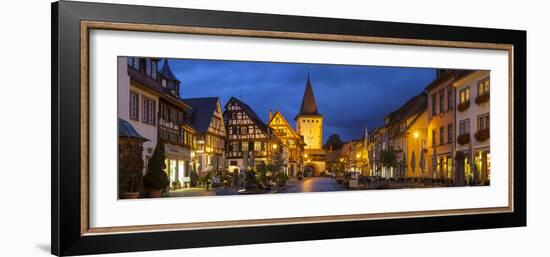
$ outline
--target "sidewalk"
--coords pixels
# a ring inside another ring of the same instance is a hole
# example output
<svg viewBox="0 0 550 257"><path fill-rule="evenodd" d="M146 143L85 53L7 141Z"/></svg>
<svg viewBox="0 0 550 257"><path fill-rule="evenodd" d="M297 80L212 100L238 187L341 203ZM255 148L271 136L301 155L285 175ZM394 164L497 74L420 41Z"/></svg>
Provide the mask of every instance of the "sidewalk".
<svg viewBox="0 0 550 257"><path fill-rule="evenodd" d="M195 187L197 188L187 188L175 190L170 190L167 197L181 197L200 196L212 196L216 195L216 193L213 188L208 189L200 187Z"/></svg>
<svg viewBox="0 0 550 257"><path fill-rule="evenodd" d="M207 189L202 187L196 187L192 188L186 188L175 190L169 190L167 197L182 197L205 196L228 195L239 195L239 191L243 187L229 187L225 188L221 187L217 188L211 188ZM281 187L274 188L270 190L264 192L263 194L277 193L288 188L299 184L310 178L305 178L301 182L296 179L291 179L287 181L285 186Z"/></svg>

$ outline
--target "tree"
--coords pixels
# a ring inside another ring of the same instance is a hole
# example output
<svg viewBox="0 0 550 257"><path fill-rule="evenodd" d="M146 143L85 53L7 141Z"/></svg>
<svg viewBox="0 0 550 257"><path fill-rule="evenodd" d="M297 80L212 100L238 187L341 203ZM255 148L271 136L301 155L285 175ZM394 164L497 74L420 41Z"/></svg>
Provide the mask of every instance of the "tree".
<svg viewBox="0 0 550 257"><path fill-rule="evenodd" d="M120 139L119 142L119 192L139 192L141 188L141 176L144 164L141 156L143 149L142 142L138 140Z"/></svg>
<svg viewBox="0 0 550 257"><path fill-rule="evenodd" d="M285 185L286 181L288 180L288 176L282 170L285 165L286 167L286 163L283 154L279 153L275 153L273 157L271 163L272 170L273 174L272 178L276 180L277 184L280 186Z"/></svg>
<svg viewBox="0 0 550 257"><path fill-rule="evenodd" d="M341 140L338 134L333 134L331 135L330 135L326 142L324 146L326 150L327 149L338 150L342 148L344 144Z"/></svg>
<svg viewBox="0 0 550 257"><path fill-rule="evenodd" d="M281 172L282 169L286 164L283 154L279 153L275 153L271 161L271 162L273 169L272 171L275 173Z"/></svg>
<svg viewBox="0 0 550 257"><path fill-rule="evenodd" d="M394 169L397 165L397 162L395 152L395 151L390 149L388 150L382 150L380 153L380 161L382 165L382 166L389 167L394 167Z"/></svg>
<svg viewBox="0 0 550 257"><path fill-rule="evenodd" d="M167 174L164 170L166 167L165 160L166 158L165 153L164 144L161 139L159 139L155 148L152 156L148 163L147 167L147 171L144 177L144 186L149 189L156 190L163 190L169 186L169 182Z"/></svg>
<svg viewBox="0 0 550 257"><path fill-rule="evenodd" d="M260 163L256 165L256 172L258 181L263 185L261 186L266 186L268 181L267 173L269 170L268 164L267 166L265 162L260 162Z"/></svg>

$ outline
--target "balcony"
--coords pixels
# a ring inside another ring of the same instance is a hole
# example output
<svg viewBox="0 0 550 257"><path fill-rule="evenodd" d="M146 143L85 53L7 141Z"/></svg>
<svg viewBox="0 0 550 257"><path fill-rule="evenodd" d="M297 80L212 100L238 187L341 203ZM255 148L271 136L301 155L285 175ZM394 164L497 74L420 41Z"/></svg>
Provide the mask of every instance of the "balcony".
<svg viewBox="0 0 550 257"><path fill-rule="evenodd" d="M460 145L464 145L469 143L470 141L470 134L468 133L464 133L466 134L462 134L457 137L457 143Z"/></svg>
<svg viewBox="0 0 550 257"><path fill-rule="evenodd" d="M480 142L486 141L490 136L489 129L482 129L477 131L474 136L477 141Z"/></svg>

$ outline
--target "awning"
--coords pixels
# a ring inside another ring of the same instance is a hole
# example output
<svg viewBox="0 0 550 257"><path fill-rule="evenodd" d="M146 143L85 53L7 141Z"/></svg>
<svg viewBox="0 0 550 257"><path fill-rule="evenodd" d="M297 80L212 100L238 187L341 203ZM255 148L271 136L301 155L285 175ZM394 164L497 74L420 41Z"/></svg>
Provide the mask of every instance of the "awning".
<svg viewBox="0 0 550 257"><path fill-rule="evenodd" d="M150 141L150 140L140 135L134 128L130 123L125 120L119 118L118 121L118 129L119 137L126 137L139 140L146 141Z"/></svg>

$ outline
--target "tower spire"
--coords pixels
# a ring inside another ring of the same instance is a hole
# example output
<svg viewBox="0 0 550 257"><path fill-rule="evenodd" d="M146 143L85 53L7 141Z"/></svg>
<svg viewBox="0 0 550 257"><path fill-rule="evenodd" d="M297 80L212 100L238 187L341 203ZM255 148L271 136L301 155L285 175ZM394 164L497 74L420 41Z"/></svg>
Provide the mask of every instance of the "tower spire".
<svg viewBox="0 0 550 257"><path fill-rule="evenodd" d="M309 71L308 72L308 76L306 84L306 86L303 97L300 111L298 115L321 115L318 111L313 91Z"/></svg>

